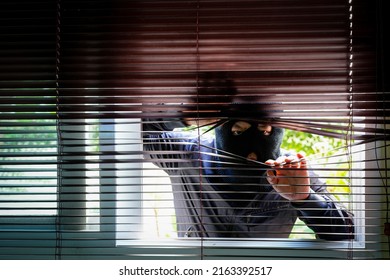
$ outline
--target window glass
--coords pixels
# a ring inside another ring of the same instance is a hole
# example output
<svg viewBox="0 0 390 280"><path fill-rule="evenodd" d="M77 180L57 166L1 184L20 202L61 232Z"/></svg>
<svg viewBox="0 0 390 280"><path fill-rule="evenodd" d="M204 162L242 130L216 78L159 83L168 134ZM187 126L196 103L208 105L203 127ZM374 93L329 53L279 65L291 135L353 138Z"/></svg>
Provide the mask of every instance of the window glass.
<svg viewBox="0 0 390 280"><path fill-rule="evenodd" d="M57 142L56 123L52 120L20 120L6 121L2 120L0 123L0 189L0 215L52 215L56 214L57 180Z"/></svg>

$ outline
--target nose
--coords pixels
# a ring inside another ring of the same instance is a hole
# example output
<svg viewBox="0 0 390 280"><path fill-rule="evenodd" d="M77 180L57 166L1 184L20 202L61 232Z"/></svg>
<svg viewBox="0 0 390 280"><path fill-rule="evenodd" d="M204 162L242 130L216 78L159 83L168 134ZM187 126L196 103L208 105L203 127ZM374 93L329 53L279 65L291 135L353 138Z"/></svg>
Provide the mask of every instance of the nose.
<svg viewBox="0 0 390 280"><path fill-rule="evenodd" d="M257 155L253 152L252 152L248 154L247 157L248 160L257 160Z"/></svg>

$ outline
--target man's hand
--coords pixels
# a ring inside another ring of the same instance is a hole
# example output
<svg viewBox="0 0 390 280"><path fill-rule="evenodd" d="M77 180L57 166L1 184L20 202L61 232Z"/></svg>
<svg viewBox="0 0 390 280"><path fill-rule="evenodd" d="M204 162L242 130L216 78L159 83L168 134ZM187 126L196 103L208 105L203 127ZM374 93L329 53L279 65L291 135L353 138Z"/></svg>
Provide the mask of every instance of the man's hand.
<svg viewBox="0 0 390 280"><path fill-rule="evenodd" d="M310 182L309 173L307 167L307 163L305 157L299 153L295 156L281 157L275 160L268 160L264 163L273 167L273 169L267 171L267 180L278 193L283 197L291 201L300 200L304 200L309 196L310 188Z"/></svg>

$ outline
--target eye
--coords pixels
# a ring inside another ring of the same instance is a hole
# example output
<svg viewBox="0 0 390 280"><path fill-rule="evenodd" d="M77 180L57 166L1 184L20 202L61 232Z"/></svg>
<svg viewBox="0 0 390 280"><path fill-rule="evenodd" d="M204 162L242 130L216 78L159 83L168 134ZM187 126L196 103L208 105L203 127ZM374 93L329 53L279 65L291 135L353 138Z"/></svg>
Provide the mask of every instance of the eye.
<svg viewBox="0 0 390 280"><path fill-rule="evenodd" d="M236 130L238 131L232 131L232 133L234 136L238 136L242 134L244 131L240 131Z"/></svg>
<svg viewBox="0 0 390 280"><path fill-rule="evenodd" d="M268 125L260 124L259 123L257 129L262 132L263 132L263 135L267 136L271 135L272 131L272 126Z"/></svg>
<svg viewBox="0 0 390 280"><path fill-rule="evenodd" d="M245 132L247 130L251 127L251 124L248 123L243 121L239 121L235 123L234 124L231 129L231 130L233 136L238 136Z"/></svg>

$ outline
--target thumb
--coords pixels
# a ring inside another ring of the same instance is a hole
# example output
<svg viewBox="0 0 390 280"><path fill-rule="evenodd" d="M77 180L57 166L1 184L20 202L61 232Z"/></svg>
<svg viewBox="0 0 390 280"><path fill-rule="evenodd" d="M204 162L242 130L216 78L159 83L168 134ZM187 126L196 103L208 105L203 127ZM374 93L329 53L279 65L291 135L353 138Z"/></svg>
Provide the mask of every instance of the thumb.
<svg viewBox="0 0 390 280"><path fill-rule="evenodd" d="M274 170L267 170L266 175L267 173L267 177L266 177L268 182L272 185L276 185L278 180L276 176L275 175Z"/></svg>

